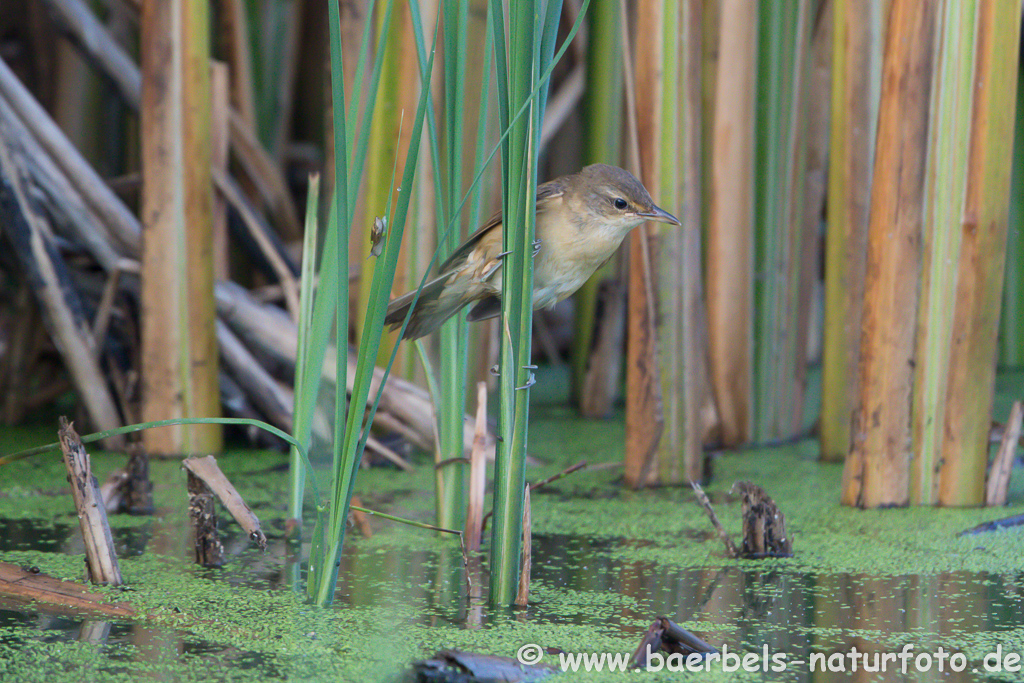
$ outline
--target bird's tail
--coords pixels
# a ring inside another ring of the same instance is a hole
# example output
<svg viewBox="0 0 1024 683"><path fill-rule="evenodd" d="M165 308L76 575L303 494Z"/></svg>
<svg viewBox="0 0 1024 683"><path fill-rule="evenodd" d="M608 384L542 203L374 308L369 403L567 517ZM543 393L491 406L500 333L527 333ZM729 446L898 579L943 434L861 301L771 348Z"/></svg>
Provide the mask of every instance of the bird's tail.
<svg viewBox="0 0 1024 683"><path fill-rule="evenodd" d="M416 304L402 338L412 340L428 335L437 329L469 302L461 288L448 286L451 273L446 273L423 286L416 300L416 289L390 302L384 322L394 329L400 327L404 321L415 299Z"/></svg>

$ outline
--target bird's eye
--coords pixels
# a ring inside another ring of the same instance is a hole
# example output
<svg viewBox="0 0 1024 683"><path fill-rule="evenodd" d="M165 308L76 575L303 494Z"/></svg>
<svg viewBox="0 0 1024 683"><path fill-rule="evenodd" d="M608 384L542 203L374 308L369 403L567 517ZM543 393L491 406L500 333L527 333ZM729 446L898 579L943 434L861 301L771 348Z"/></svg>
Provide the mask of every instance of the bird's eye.
<svg viewBox="0 0 1024 683"><path fill-rule="evenodd" d="M614 207L619 210L624 210L629 206L626 200L622 198L616 198L613 202Z"/></svg>

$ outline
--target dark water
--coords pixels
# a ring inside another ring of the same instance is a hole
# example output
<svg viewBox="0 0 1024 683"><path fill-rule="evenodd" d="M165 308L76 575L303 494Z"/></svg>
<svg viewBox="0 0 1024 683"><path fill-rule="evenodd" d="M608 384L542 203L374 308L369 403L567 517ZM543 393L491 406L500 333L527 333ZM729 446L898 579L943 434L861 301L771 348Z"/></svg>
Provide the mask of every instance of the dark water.
<svg viewBox="0 0 1024 683"><path fill-rule="evenodd" d="M354 670L346 677L346 664L335 659L322 680L394 680L419 651L480 641L482 650L513 655L522 638L488 639L512 623L527 630L524 639L558 626L541 645L586 651L611 638L617 651L631 650L655 616L664 615L692 629L720 649L754 656L760 669L735 674L745 679L800 681L823 680L1014 680L1018 674L985 670L997 660L984 658L999 645L1003 655L1024 650L1019 638L1024 619L1024 575L971 572L874 576L787 571L782 563L763 569L752 563L723 563L721 567L680 569L626 559L639 543L619 538L594 539L562 535L538 535L534 540L532 599L528 610L491 615L480 600L466 595L486 595L484 571L473 570L474 586L467 587L461 554L452 548L395 546L378 539L353 539L345 549L335 609L390 612L399 604L404 614L394 628L395 637L417 640L377 671ZM59 614L7 601L0 602L0 680L262 680L317 679L317 664L264 644L249 649L230 639L141 623L113 623L82 615ZM119 555L130 558L181 534L182 564L194 578L239 591L286 595L303 575L286 543L272 532L270 553L255 552L229 524L224 535L230 563L221 570L204 570L187 565L187 532L152 521L114 532ZM0 518L0 560L39 550L49 553L78 553L77 526ZM910 671L904 676L898 659L887 664L888 672L863 671L885 653L896 653L911 645ZM937 671L939 649L961 656L965 671L948 671L962 660L945 660L946 671ZM784 656L786 671L762 671L764 654ZM576 674L566 679L619 680L624 674ZM810 672L813 656L845 671ZM931 666L928 672L913 671L914 662ZM449 644L445 639L459 632L462 639ZM662 680L664 671L648 680Z"/></svg>

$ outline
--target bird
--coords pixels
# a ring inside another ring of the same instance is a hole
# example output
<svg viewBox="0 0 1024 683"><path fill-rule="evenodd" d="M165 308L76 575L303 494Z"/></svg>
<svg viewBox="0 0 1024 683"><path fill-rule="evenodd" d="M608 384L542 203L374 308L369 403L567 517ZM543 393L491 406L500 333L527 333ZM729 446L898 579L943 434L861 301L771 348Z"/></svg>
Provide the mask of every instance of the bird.
<svg viewBox="0 0 1024 683"><path fill-rule="evenodd" d="M576 292L602 264L609 259L632 229L649 220L679 226L679 219L656 205L644 185L630 172L612 165L592 164L577 173L550 180L538 187L536 202L536 249L534 258L533 309L549 308ZM472 322L499 316L501 310L503 247L501 213L493 217L456 249L440 267L438 275L423 286L418 298L416 289L390 301L384 321L393 329L400 327L416 302L402 338L412 340L428 335L466 306L473 304L466 318Z"/></svg>

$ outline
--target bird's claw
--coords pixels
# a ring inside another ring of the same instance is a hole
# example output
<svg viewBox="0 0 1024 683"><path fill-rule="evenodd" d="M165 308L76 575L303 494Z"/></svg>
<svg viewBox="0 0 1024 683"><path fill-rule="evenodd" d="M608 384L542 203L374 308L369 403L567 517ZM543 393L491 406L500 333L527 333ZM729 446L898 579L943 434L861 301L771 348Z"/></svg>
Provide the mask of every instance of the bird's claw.
<svg viewBox="0 0 1024 683"><path fill-rule="evenodd" d="M517 391L527 389L537 383L534 373L530 372L527 379L526 383L522 386L514 388Z"/></svg>

